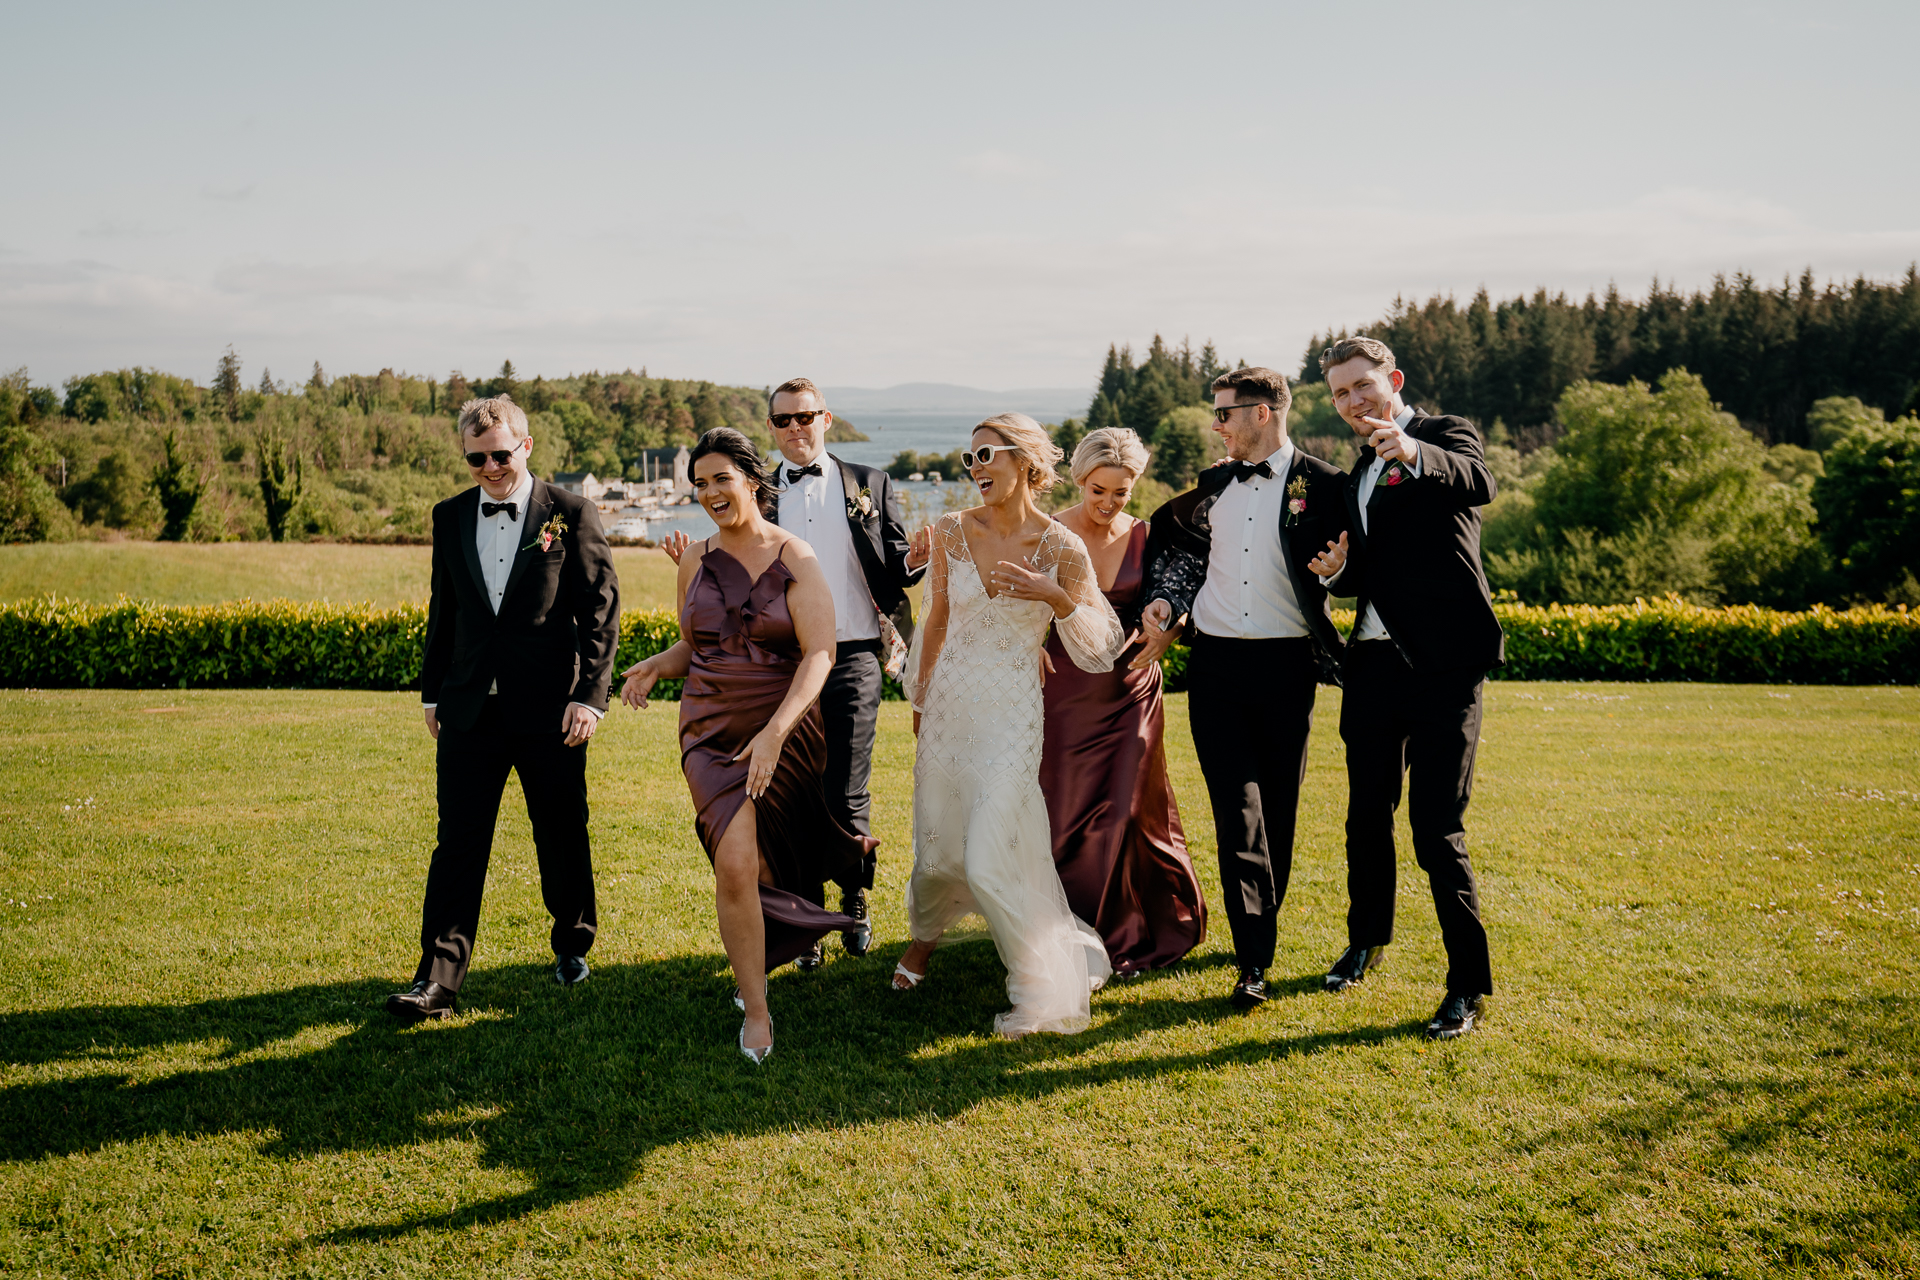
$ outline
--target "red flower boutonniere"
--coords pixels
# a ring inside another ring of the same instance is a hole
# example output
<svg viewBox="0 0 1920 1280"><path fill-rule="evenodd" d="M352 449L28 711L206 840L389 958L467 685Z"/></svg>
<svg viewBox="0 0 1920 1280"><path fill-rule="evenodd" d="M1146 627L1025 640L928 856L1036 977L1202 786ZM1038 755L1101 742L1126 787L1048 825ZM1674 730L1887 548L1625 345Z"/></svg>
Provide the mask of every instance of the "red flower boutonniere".
<svg viewBox="0 0 1920 1280"><path fill-rule="evenodd" d="M1395 460L1387 468L1380 482L1388 487L1393 487L1412 479L1412 474L1399 460Z"/></svg>
<svg viewBox="0 0 1920 1280"><path fill-rule="evenodd" d="M528 544L522 550L538 545L543 553L550 550L554 539L568 531L568 526L561 515L556 514L543 525L536 535L536 541Z"/></svg>
<svg viewBox="0 0 1920 1280"><path fill-rule="evenodd" d="M1286 486L1286 515L1285 524L1290 527L1297 524L1307 510L1307 482L1305 476L1298 476Z"/></svg>

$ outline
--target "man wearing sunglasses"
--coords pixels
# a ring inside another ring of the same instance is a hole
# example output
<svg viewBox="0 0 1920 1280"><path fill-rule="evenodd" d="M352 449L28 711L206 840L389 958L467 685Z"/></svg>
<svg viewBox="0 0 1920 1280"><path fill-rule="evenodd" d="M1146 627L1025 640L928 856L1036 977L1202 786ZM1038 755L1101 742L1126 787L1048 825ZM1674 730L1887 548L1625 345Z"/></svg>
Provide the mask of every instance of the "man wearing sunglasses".
<svg viewBox="0 0 1920 1280"><path fill-rule="evenodd" d="M531 445L526 416L508 397L501 396L464 404L458 417L462 450L477 486L434 507L431 589L421 682L425 728L436 741L438 842L431 858L422 912L421 957L412 989L389 997L388 1011L409 1022L451 1014L470 965L497 815L509 771L518 773L531 823L560 985L572 986L587 979L585 956L597 932L585 778L586 746L606 708L617 638L618 596L611 554L592 503L538 479L528 469Z"/></svg>
<svg viewBox="0 0 1920 1280"><path fill-rule="evenodd" d="M833 418L818 387L809 379L795 377L770 393L767 421L783 459L778 469L777 523L812 546L832 590L836 621L836 662L819 699L827 732L828 756L823 782L830 810L846 829L860 835L871 836L871 763L890 632L909 643L914 622L905 590L921 578L930 556L926 533L909 540L887 471L835 458L824 447ZM839 882L841 911L861 923L841 936L848 954L863 957L871 947L868 898L877 860L872 853ZM818 944L796 964L809 971L823 964L824 949ZM666 547L676 561L687 540L675 537ZM824 885L815 900L824 906Z"/></svg>
<svg viewBox="0 0 1920 1280"><path fill-rule="evenodd" d="M1329 616L1328 592L1312 568L1316 555L1347 530L1342 471L1293 447L1285 426L1292 395L1284 374L1258 367L1232 370L1213 381L1215 428L1227 445L1228 460L1201 473L1193 489L1170 500L1151 516L1143 629L1151 652L1158 652L1182 623L1192 632L1188 674L1191 729L1213 812L1223 894L1239 970L1230 999L1236 1008L1252 1010L1269 998L1266 974L1276 950L1276 919L1290 876L1297 805L1318 681L1337 683L1336 660L1343 643Z"/></svg>

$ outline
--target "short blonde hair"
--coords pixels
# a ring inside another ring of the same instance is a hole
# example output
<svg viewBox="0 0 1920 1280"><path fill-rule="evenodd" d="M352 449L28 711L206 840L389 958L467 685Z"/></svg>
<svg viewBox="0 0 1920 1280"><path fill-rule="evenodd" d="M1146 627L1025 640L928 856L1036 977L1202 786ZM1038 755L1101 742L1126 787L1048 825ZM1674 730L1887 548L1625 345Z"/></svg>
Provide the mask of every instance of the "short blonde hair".
<svg viewBox="0 0 1920 1280"><path fill-rule="evenodd" d="M1028 466L1028 483L1038 493L1052 488L1060 479L1055 469L1065 455L1053 442L1047 431L1029 416L1015 411L993 415L978 423L974 430L989 430L999 435Z"/></svg>
<svg viewBox="0 0 1920 1280"><path fill-rule="evenodd" d="M1149 452L1137 434L1130 429L1109 427L1089 432L1079 443L1073 455L1070 470L1074 484L1083 484L1092 471L1109 466L1123 469L1136 482L1146 470L1150 459Z"/></svg>
<svg viewBox="0 0 1920 1280"><path fill-rule="evenodd" d="M523 410L505 394L488 398L468 400L460 408L458 423L461 435L482 435L498 426L505 425L516 439L525 439L529 433L528 420Z"/></svg>

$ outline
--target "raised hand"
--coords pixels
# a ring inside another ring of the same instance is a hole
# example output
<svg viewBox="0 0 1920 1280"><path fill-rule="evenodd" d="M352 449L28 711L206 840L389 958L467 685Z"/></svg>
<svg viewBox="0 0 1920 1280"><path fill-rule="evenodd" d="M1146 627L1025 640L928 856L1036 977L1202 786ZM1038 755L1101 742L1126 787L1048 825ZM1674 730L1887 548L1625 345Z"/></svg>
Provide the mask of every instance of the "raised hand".
<svg viewBox="0 0 1920 1280"><path fill-rule="evenodd" d="M1063 588L1047 575L1036 571L1028 564L1013 561L1001 560L990 574L995 596L1005 595L1015 599L1045 601L1053 605L1057 614L1063 603L1071 613L1072 601Z"/></svg>
<svg viewBox="0 0 1920 1280"><path fill-rule="evenodd" d="M1393 422L1371 417L1363 417L1361 421L1374 429L1367 440L1377 456L1390 460L1399 460L1409 465L1418 463L1419 447L1417 440Z"/></svg>
<svg viewBox="0 0 1920 1280"><path fill-rule="evenodd" d="M923 526L911 535L906 563L908 571L915 571L927 564L931 557L931 526Z"/></svg>
<svg viewBox="0 0 1920 1280"><path fill-rule="evenodd" d="M667 535L660 543L660 547L668 556L671 561L677 565L692 540L685 531L675 530Z"/></svg>
<svg viewBox="0 0 1920 1280"><path fill-rule="evenodd" d="M1348 533L1344 530L1336 541L1328 542L1325 550L1314 557L1309 563L1309 568L1322 578L1329 578L1340 572L1345 565L1348 555Z"/></svg>

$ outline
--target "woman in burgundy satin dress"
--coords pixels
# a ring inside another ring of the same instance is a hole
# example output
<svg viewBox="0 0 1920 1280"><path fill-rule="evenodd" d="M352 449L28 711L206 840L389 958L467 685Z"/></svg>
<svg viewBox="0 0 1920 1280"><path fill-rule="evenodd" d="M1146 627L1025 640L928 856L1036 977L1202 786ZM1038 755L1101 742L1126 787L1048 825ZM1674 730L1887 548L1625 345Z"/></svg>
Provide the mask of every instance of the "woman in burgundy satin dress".
<svg viewBox="0 0 1920 1280"><path fill-rule="evenodd" d="M831 592L810 546L768 520L760 498L772 492L755 448L742 434L723 428L707 432L692 452L690 467L695 492L719 531L681 556L678 580L682 641L628 669L622 701L641 708L658 678L686 677L679 708L682 763L695 806L697 836L714 865L719 926L745 1014L739 1048L757 1064L771 1052L772 1032L764 974L808 951L824 935L856 924L799 896L861 858L878 842L846 831L828 813L822 783L827 748L817 700L833 662L835 629Z"/></svg>
<svg viewBox="0 0 1920 1280"><path fill-rule="evenodd" d="M1133 643L1109 673L1087 673L1065 658L1057 639L1049 639L1051 667L1045 683L1045 741L1039 781L1047 801L1056 866L1073 912L1102 935L1117 978L1134 977L1175 962L1205 939L1206 908L1167 775L1163 744L1164 718L1159 660L1164 647ZM1083 501L1055 517L1085 541L1109 601L1130 633L1139 627L1148 523L1122 513L1134 483L1147 467L1148 453L1133 431L1110 428L1088 433L1073 454L1072 475L1083 491Z"/></svg>

